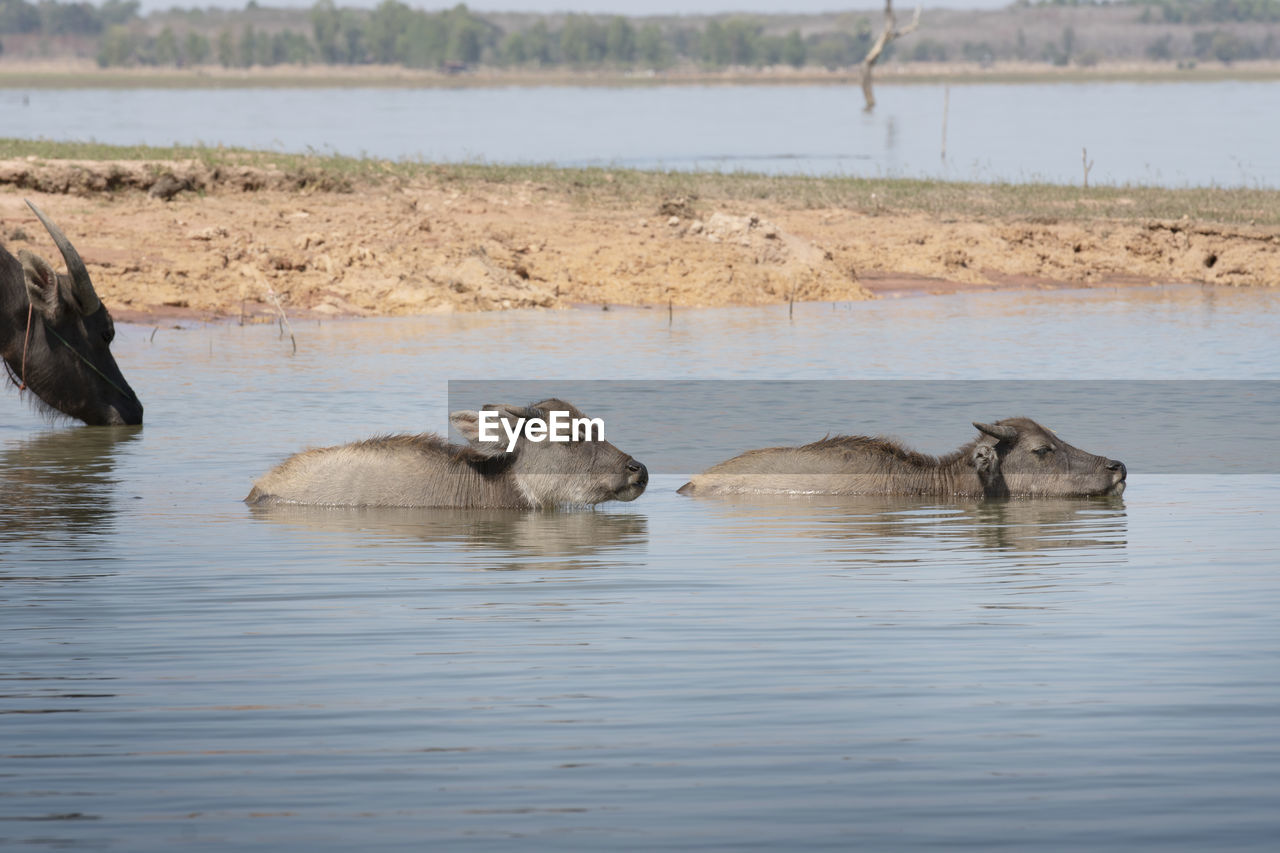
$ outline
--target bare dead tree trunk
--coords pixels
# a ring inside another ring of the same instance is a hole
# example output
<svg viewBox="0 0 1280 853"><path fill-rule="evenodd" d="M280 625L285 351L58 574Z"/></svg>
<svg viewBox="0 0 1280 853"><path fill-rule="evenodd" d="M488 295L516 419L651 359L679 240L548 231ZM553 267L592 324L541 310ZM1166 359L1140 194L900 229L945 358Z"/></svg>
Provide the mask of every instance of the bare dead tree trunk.
<svg viewBox="0 0 1280 853"><path fill-rule="evenodd" d="M865 111L870 111L876 106L872 86L872 69L890 42L914 31L919 25L922 7L918 5L910 24L899 30L896 24L896 18L892 8L892 0L885 0L885 18L884 27L879 36L872 45L863 61L861 81L865 102Z"/></svg>

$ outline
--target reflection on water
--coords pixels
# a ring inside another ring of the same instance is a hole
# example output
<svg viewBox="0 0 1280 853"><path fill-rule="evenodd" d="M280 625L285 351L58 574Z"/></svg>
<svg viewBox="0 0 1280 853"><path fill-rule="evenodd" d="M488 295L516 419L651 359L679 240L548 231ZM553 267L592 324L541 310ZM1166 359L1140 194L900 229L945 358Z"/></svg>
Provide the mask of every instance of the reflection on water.
<svg viewBox="0 0 1280 853"><path fill-rule="evenodd" d="M88 535L106 537L112 535L115 516L119 509L116 469L122 450L141 435L141 427L118 426L87 428L74 427L47 432L7 445L0 454L0 519L0 539L40 539L56 541Z"/></svg>
<svg viewBox="0 0 1280 853"><path fill-rule="evenodd" d="M1101 497L1092 499L1076 500L1051 499L994 501L974 507L972 524L984 547L996 550L1081 549L1103 549L1123 547L1125 543L1125 516L1123 499L1116 497Z"/></svg>
<svg viewBox="0 0 1280 853"><path fill-rule="evenodd" d="M458 547L465 551L469 565L490 570L603 568L643 553L648 533L647 517L637 512L610 512L587 509L572 511L469 510L442 508L414 509L374 507L358 508L297 506L283 505L253 505L248 508L254 518L287 525L300 530L379 539L410 539L419 542Z"/></svg>
<svg viewBox="0 0 1280 853"><path fill-rule="evenodd" d="M824 497L728 496L711 500L708 516L713 534L736 539L765 536L774 543L791 537L808 542L829 542L822 550L845 565L895 560L903 546L961 552L974 548L988 551L1039 552L1074 550L1089 553L1090 559L1101 559L1105 551L1125 546L1125 513L1122 498L965 501L951 503L898 497L854 496ZM491 570L600 568L643 557L649 537L649 517L640 511L538 511L316 507L280 505L248 507L252 517L305 532L337 535L345 540L414 541L462 549L470 566Z"/></svg>
<svg viewBox="0 0 1280 853"><path fill-rule="evenodd" d="M1097 550L1125 546L1125 510L1121 497L976 500L945 501L881 496L748 496L726 495L708 499L724 507L719 518L738 536L767 529L772 536L793 535L797 537L840 540L840 550L869 555L891 552L892 543L916 540L932 540L937 547L960 550L978 548L993 551L1040 551L1062 549Z"/></svg>

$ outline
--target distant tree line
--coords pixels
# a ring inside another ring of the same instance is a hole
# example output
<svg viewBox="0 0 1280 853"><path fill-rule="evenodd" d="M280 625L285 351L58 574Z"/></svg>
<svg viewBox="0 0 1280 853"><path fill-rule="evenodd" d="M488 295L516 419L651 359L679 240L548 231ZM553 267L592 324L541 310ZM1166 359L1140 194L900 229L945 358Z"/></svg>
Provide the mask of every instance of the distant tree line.
<svg viewBox="0 0 1280 853"><path fill-rule="evenodd" d="M195 65L215 62L231 68L284 63L392 64L415 68L464 67L484 64L502 67L642 68L663 69L681 63L713 68L774 65L843 67L859 63L872 42L871 23L860 17L847 32L827 32L802 37L798 29L783 35L767 34L761 20L746 16L709 19L704 26L667 26L615 16L570 14L554 27L543 17L522 30L507 32L461 4L449 10L432 12L415 9L398 0L385 0L372 11L339 7L331 0L318 0L309 11L310 31L289 30L267 32L248 23L210 35L194 27L180 35L171 25L152 36L130 21L105 28L97 60L102 65Z"/></svg>
<svg viewBox="0 0 1280 853"><path fill-rule="evenodd" d="M1144 22L1161 21L1171 23L1238 22L1280 22L1280 0L1119 0L1119 4L1144 8L1139 19ZM1012 5L1020 7L1031 6L1103 6L1112 5L1112 0L1034 0L1015 0Z"/></svg>
<svg viewBox="0 0 1280 853"><path fill-rule="evenodd" d="M1141 19L1147 22L1190 23L1260 22L1265 23L1280 22L1280 0L1132 0L1136 5L1145 6Z"/></svg>
<svg viewBox="0 0 1280 853"><path fill-rule="evenodd" d="M1258 59L1275 58L1280 56L1280 45L1274 35L1268 35L1260 40L1251 40L1223 30L1201 30L1192 34L1191 56L1198 60L1214 60L1225 63ZM1169 60L1178 58L1172 49L1170 37L1166 35L1152 42L1146 50L1147 57L1156 60Z"/></svg>
<svg viewBox="0 0 1280 853"><path fill-rule="evenodd" d="M111 25L122 24L138 18L139 0L107 0L98 7L87 2L71 3L59 3L52 0L30 3L25 0L0 0L0 35L10 34L75 35L98 35Z"/></svg>
<svg viewBox="0 0 1280 853"><path fill-rule="evenodd" d="M856 14L833 15L819 31L782 30L766 16L730 15L690 19L674 16L658 19L583 14L524 16L506 30L493 21L512 18L478 15L461 4L443 11L423 11L398 0L384 0L373 10L337 6L334 0L318 0L309 10L268 9L251 0L242 11L177 8L140 18L138 0L107 0L99 5L53 0L0 0L0 35L77 36L92 39L100 66L134 65L251 67L284 64L387 64L418 68L457 69L480 65L510 68L550 68L665 69L677 66L710 68L779 66L842 68L859 64L871 46L879 20ZM1155 60L1241 60L1280 57L1276 36L1262 32L1251 38L1238 22L1280 23L1280 0L1119 0L1133 11L1134 26L1146 29L1139 21L1204 27L1133 44L1129 53ZM926 29L890 47L889 54L902 62L992 62L999 60L1089 65L1102 58L1067 25L1055 39L1032 42L1021 29L977 41L963 41ZM1092 0L1015 0L1011 15L1028 7L1113 5Z"/></svg>
<svg viewBox="0 0 1280 853"><path fill-rule="evenodd" d="M245 25L239 33L224 28L213 39L198 31L189 31L180 36L169 26L164 27L157 36L146 36L124 26L111 27L104 35L99 45L97 60L102 67L140 65L184 67L216 63L226 67L272 66L285 63L307 64L316 58L315 47L304 34L293 31L271 33L257 30L251 25Z"/></svg>
<svg viewBox="0 0 1280 853"><path fill-rule="evenodd" d="M851 33L823 33L803 38L797 29L784 36L767 34L760 20L744 16L708 20L703 28L692 25L663 28L651 21L637 23L625 17L570 14L555 28L544 17L522 30L507 32L461 5L447 11L429 12L413 9L398 0L385 0L369 13L336 7L331 0L320 0L311 9L312 37L318 61L340 64L383 63L419 68L483 64L507 67L598 67L663 69L682 62L712 67L821 64L837 67L859 62L871 43L871 24L863 17Z"/></svg>

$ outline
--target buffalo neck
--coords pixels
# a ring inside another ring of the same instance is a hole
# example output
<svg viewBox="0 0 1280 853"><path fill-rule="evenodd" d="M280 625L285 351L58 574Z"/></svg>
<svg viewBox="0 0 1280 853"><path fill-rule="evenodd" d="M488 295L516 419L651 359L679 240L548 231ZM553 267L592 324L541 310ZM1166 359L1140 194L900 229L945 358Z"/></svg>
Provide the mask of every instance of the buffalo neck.
<svg viewBox="0 0 1280 853"><path fill-rule="evenodd" d="M885 476L887 491L908 494L935 495L962 495L981 496L985 489L971 461L972 444L939 458L916 456L909 458L898 456L891 457Z"/></svg>
<svg viewBox="0 0 1280 853"><path fill-rule="evenodd" d="M474 508L489 507L528 508L532 505L519 489L514 469L514 461L510 456L486 457L469 453L460 460L462 464L449 466L448 471L452 474L454 497L454 505Z"/></svg>

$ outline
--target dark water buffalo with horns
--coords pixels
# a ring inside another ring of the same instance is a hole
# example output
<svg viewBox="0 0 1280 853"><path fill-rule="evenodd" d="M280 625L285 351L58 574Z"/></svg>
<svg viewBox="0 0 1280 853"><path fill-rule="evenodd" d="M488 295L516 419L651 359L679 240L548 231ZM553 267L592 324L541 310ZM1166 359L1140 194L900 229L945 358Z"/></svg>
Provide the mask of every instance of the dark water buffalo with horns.
<svg viewBox="0 0 1280 853"><path fill-rule="evenodd" d="M912 451L891 440L859 436L838 436L799 447L755 449L718 464L691 479L678 492L688 495L743 494L842 494L992 497L1063 497L1117 495L1124 491L1126 475L1124 463L1075 448L1035 421L1025 418L1011 418L992 424L974 422L979 438L945 456L935 457Z"/></svg>
<svg viewBox="0 0 1280 853"><path fill-rule="evenodd" d="M340 506L500 508L548 508L565 505L592 505L610 500L631 501L642 495L648 482L647 467L601 438L561 442L532 439L525 433L508 441L506 430L531 419L548 420L553 412L566 412L570 418L583 418L582 411L560 399L548 399L530 406L487 405L480 411L452 412L450 422L469 442L458 446L434 434L384 436L346 445L301 451L259 478L245 500L251 504L283 503ZM505 422L499 441L483 441L482 425L485 420ZM481 418L481 412L497 413L492 417Z"/></svg>
<svg viewBox="0 0 1280 853"><path fill-rule="evenodd" d="M21 249L16 258L0 245L0 348L9 376L20 389L30 389L47 407L93 425L141 425L144 408L118 368L109 348L115 332L112 318L96 294L85 265L68 239L34 204L26 202L51 235L63 257L68 273L57 273L42 257Z"/></svg>

